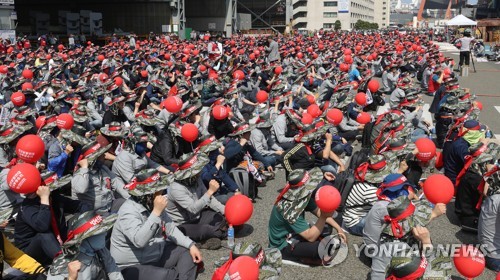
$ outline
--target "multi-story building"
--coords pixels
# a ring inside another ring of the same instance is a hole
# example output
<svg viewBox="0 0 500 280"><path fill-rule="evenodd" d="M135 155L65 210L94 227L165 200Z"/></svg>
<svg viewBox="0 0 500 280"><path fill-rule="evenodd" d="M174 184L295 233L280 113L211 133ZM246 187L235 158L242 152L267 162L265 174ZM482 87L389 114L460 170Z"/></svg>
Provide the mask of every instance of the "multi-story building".
<svg viewBox="0 0 500 280"><path fill-rule="evenodd" d="M359 20L378 23L380 28L389 26L390 4L390 0L292 0L293 10L293 24L294 28L305 30L333 29L336 21L339 20L343 30L354 28L355 23Z"/></svg>

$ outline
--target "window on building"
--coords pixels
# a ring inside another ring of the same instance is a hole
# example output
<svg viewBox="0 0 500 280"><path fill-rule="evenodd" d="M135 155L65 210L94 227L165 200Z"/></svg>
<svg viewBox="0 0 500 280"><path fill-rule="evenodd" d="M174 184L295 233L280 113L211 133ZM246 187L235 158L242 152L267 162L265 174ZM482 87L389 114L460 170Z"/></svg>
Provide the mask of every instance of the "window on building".
<svg viewBox="0 0 500 280"><path fill-rule="evenodd" d="M336 7L338 6L338 2L336 1L325 1L324 3L324 7Z"/></svg>
<svg viewBox="0 0 500 280"><path fill-rule="evenodd" d="M335 12L325 12L323 14L325 19L326 18L333 18L337 17L337 13Z"/></svg>
<svg viewBox="0 0 500 280"><path fill-rule="evenodd" d="M331 29L334 28L334 23L324 23L323 26L323 28L327 29Z"/></svg>

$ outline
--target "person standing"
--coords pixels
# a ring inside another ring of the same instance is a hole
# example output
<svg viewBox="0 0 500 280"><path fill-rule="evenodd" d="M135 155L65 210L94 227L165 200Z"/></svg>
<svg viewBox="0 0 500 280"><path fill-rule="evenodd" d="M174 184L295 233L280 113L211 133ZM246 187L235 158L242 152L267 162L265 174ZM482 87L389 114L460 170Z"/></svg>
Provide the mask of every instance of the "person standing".
<svg viewBox="0 0 500 280"><path fill-rule="evenodd" d="M279 62L280 60L279 50L279 46L272 36L271 35L268 39L269 46L265 48L268 53L268 61L270 64L275 62Z"/></svg>
<svg viewBox="0 0 500 280"><path fill-rule="evenodd" d="M469 67L470 59L470 54L471 44L475 39L475 38L471 36L471 31L470 29L466 29L465 31L464 29L463 37L458 39L455 41L455 45L459 47L460 51L459 67L461 71L464 62L466 67Z"/></svg>

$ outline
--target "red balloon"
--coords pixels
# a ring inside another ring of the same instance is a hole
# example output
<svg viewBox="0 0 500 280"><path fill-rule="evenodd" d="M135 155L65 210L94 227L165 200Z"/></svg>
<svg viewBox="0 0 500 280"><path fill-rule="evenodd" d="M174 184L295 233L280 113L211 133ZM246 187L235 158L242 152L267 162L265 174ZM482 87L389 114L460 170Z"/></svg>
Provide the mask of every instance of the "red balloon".
<svg viewBox="0 0 500 280"><path fill-rule="evenodd" d="M365 93L361 92L360 92L356 94L355 99L355 100L358 105L365 106L367 101L367 98Z"/></svg>
<svg viewBox="0 0 500 280"><path fill-rule="evenodd" d="M114 79L115 85L119 87L122 86L123 82L123 79L120 77L115 77Z"/></svg>
<svg viewBox="0 0 500 280"><path fill-rule="evenodd" d="M418 150L418 154L415 156L420 160L426 162L432 159L436 154L436 148L435 144L431 139L427 138L419 138L415 143L416 146Z"/></svg>
<svg viewBox="0 0 500 280"><path fill-rule="evenodd" d="M1 65L0 68L0 73L2 74L6 74L8 71L8 67L5 65Z"/></svg>
<svg viewBox="0 0 500 280"><path fill-rule="evenodd" d="M327 116L328 123L329 122L334 125L337 125L341 123L343 118L343 113L339 109L333 108L328 111L326 116Z"/></svg>
<svg viewBox="0 0 500 280"><path fill-rule="evenodd" d="M340 64L340 70L343 72L348 72L349 68L349 65L344 63Z"/></svg>
<svg viewBox="0 0 500 280"><path fill-rule="evenodd" d="M481 111L483 110L483 106L482 102L478 101L475 101L475 104L477 108Z"/></svg>
<svg viewBox="0 0 500 280"><path fill-rule="evenodd" d="M451 73L451 72L450 68L445 68L444 71L445 76L446 75L450 75Z"/></svg>
<svg viewBox="0 0 500 280"><path fill-rule="evenodd" d="M98 55L97 60L99 61L103 61L105 59L104 55Z"/></svg>
<svg viewBox="0 0 500 280"><path fill-rule="evenodd" d="M192 71L190 70L185 70L183 74L184 74L185 77L191 77L192 73Z"/></svg>
<svg viewBox="0 0 500 280"><path fill-rule="evenodd" d="M480 250L472 245L463 245L458 249L456 250L453 257L453 261L455 266L460 273L464 276L470 279L480 276L483 272L485 268L485 260L484 256Z"/></svg>
<svg viewBox="0 0 500 280"><path fill-rule="evenodd" d="M240 70L237 70L233 72L233 78L242 81L240 80L244 80L245 76L244 72Z"/></svg>
<svg viewBox="0 0 500 280"><path fill-rule="evenodd" d="M303 57L303 53L302 52L298 52L296 56L298 57L296 58L302 59Z"/></svg>
<svg viewBox="0 0 500 280"><path fill-rule="evenodd" d="M332 212L336 210L339 206L341 202L341 196L339 192L335 187L326 185L327 186L323 186L318 189L315 195L315 202L322 212Z"/></svg>
<svg viewBox="0 0 500 280"><path fill-rule="evenodd" d="M424 183L423 188L424 193L427 199L433 204L442 203L446 204L450 202L453 197L455 192L454 187L452 182L449 178L444 175L440 174L435 174L428 177Z"/></svg>
<svg viewBox="0 0 500 280"><path fill-rule="evenodd" d="M267 92L263 90L259 90L261 91L258 91L256 95L256 100L257 98L258 103L262 103L266 101L267 101L269 96Z"/></svg>
<svg viewBox="0 0 500 280"><path fill-rule="evenodd" d="M24 94L23 93L18 91L19 92L14 92L11 96L11 102L16 106L20 106L24 105L26 99Z"/></svg>
<svg viewBox="0 0 500 280"><path fill-rule="evenodd" d="M31 70L27 69L26 69L22 71L22 76L26 79L32 79L33 77L33 72Z"/></svg>
<svg viewBox="0 0 500 280"><path fill-rule="evenodd" d="M245 224L251 217L253 212L253 205L251 200L247 196L239 194L241 195L235 195L230 198L227 202L225 206L225 213L226 219L230 225L236 226Z"/></svg>
<svg viewBox="0 0 500 280"><path fill-rule="evenodd" d="M355 48L356 51L359 51L363 48L359 45L357 45Z"/></svg>
<svg viewBox="0 0 500 280"><path fill-rule="evenodd" d="M307 113L311 115L314 119L315 118L321 115L321 111L318 105L314 103L307 107Z"/></svg>
<svg viewBox="0 0 500 280"><path fill-rule="evenodd" d="M171 59L171 55L168 53L164 55L165 60L170 60Z"/></svg>
<svg viewBox="0 0 500 280"><path fill-rule="evenodd" d="M28 163L35 163L44 155L45 147L43 140L38 136L33 134L24 136L20 139L16 145L16 153L18 158Z"/></svg>
<svg viewBox="0 0 500 280"><path fill-rule="evenodd" d="M73 118L70 114L66 113L65 113L58 115L56 122L58 128L63 129L69 130L73 127L74 123L74 119Z"/></svg>
<svg viewBox="0 0 500 280"><path fill-rule="evenodd" d="M350 55L345 55L344 61L347 63L351 64L353 61L352 56Z"/></svg>
<svg viewBox="0 0 500 280"><path fill-rule="evenodd" d="M314 119L312 115L308 113L303 113L302 115L301 122L304 124L308 125L313 123L313 119Z"/></svg>
<svg viewBox="0 0 500 280"><path fill-rule="evenodd" d="M442 154L442 153L438 151L437 153L436 151L436 155L435 168L437 169L441 169L444 165Z"/></svg>
<svg viewBox="0 0 500 280"><path fill-rule="evenodd" d="M24 91L29 89L33 89L33 85L31 83L27 82L26 82L22 84L22 90Z"/></svg>
<svg viewBox="0 0 500 280"><path fill-rule="evenodd" d="M228 108L224 106L220 105L217 105L212 108L212 113L215 119L218 120L223 120L227 118L229 114Z"/></svg>
<svg viewBox="0 0 500 280"><path fill-rule="evenodd" d="M378 81L373 79L368 82L368 89L369 89L371 93L373 93L377 92L380 87L380 85Z"/></svg>
<svg viewBox="0 0 500 280"><path fill-rule="evenodd" d="M247 280L259 280L259 265L253 257L247 256L239 256L232 262L230 266L228 271L230 279Z"/></svg>
<svg viewBox="0 0 500 280"><path fill-rule="evenodd" d="M252 53L249 55L249 59L251 60L255 60L256 57L254 53Z"/></svg>
<svg viewBox="0 0 500 280"><path fill-rule="evenodd" d="M40 174L38 170L34 165L27 163L19 163L11 168L7 176L7 182L10 189L14 192L22 194L27 194L36 192L38 188L41 184L41 178Z"/></svg>
<svg viewBox="0 0 500 280"><path fill-rule="evenodd" d="M65 49L64 48L64 45L60 44L59 46L58 44L58 49L61 50Z"/></svg>
<svg viewBox="0 0 500 280"><path fill-rule="evenodd" d="M194 142L198 137L199 132L197 126L191 123L187 123L183 125L181 129L181 134L182 138L188 142Z"/></svg>
<svg viewBox="0 0 500 280"><path fill-rule="evenodd" d="M349 49L345 49L344 51L344 55L347 55L345 56L350 55L352 54L352 51Z"/></svg>
<svg viewBox="0 0 500 280"><path fill-rule="evenodd" d="M309 102L311 104L315 103L315 99L314 95L309 94L309 95L306 96L306 98Z"/></svg>
<svg viewBox="0 0 500 280"><path fill-rule="evenodd" d="M45 123L46 116L40 116L36 119L35 124L38 129L40 129Z"/></svg>
<svg viewBox="0 0 500 280"><path fill-rule="evenodd" d="M277 66L274 70L274 72L276 75L280 75L282 73L283 69L281 66Z"/></svg>
<svg viewBox="0 0 500 280"><path fill-rule="evenodd" d="M103 83L107 81L109 77L108 76L106 73L100 73L98 77L101 82L103 82Z"/></svg>
<svg viewBox="0 0 500 280"><path fill-rule="evenodd" d="M356 121L361 124L366 124L370 122L371 120L371 115L369 113L365 112L360 112L357 117Z"/></svg>
<svg viewBox="0 0 500 280"><path fill-rule="evenodd" d="M169 96L164 102L163 100L163 105L169 113L177 113L182 109L183 103L181 98L177 96Z"/></svg>

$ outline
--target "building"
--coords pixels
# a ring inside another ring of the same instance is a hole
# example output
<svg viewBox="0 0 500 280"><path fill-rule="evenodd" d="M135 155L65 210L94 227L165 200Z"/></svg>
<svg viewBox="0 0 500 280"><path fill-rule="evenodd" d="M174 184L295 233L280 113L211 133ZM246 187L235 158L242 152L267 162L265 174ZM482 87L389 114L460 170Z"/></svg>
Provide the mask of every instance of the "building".
<svg viewBox="0 0 500 280"><path fill-rule="evenodd" d="M388 27L389 23L390 7L390 1L388 0L308 0L292 0L293 10L293 27L300 30L318 30L322 28L328 29L332 29L338 19L341 23L341 28L345 30L354 28L355 23L359 20L378 23L380 28Z"/></svg>
<svg viewBox="0 0 500 280"><path fill-rule="evenodd" d="M374 10L374 22L378 24L379 28L385 28L389 27L390 21L390 4L391 6L390 0L377 0L379 1L375 1Z"/></svg>

